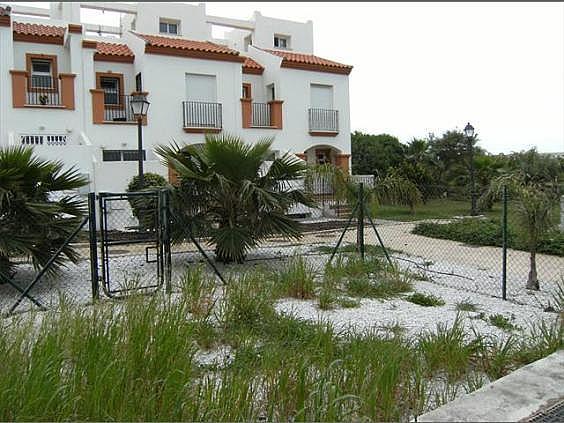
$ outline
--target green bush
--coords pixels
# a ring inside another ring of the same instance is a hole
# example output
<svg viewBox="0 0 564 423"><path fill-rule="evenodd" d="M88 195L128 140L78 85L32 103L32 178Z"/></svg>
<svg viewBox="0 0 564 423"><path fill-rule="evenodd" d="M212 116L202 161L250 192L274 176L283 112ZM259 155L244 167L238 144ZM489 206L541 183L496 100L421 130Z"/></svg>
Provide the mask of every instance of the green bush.
<svg viewBox="0 0 564 423"><path fill-rule="evenodd" d="M133 212L133 215L139 220L139 224L142 229L149 230L154 230L156 225L156 216L157 202L155 198L151 197L130 197L128 200ZM133 177L127 187L126 192L137 192L143 190L148 190L161 188L167 186L167 180L161 175L148 172L150 173L144 173L144 185L142 188L139 182L139 176L137 175Z"/></svg>
<svg viewBox="0 0 564 423"><path fill-rule="evenodd" d="M462 242L470 245L487 246L502 246L502 226L500 220L491 218L487 219L466 218L447 223L441 223L423 222L416 225L412 232L414 234L435 238L445 239ZM552 230L542 237L537 252L560 256L564 256L564 233L557 230ZM525 236L515 227L510 225L508 228L508 244L509 248L520 250L527 250L527 246Z"/></svg>

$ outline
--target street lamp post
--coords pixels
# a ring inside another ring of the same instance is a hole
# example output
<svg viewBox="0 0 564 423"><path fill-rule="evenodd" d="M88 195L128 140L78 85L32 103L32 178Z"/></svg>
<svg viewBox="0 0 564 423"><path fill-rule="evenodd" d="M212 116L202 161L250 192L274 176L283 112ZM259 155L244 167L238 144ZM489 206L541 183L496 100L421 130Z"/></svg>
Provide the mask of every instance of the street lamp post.
<svg viewBox="0 0 564 423"><path fill-rule="evenodd" d="M473 216L477 215L477 205L475 185L475 177L474 154L474 148L473 144L475 131L473 126L468 122L464 129L464 132L467 139L470 158L470 173L471 195L471 215Z"/></svg>
<svg viewBox="0 0 564 423"><path fill-rule="evenodd" d="M143 160L144 162L143 149L142 126L143 119L146 115L150 104L146 98L148 93L142 92L134 92L130 103L133 114L137 120L138 132L138 179L139 189L144 188L144 179Z"/></svg>

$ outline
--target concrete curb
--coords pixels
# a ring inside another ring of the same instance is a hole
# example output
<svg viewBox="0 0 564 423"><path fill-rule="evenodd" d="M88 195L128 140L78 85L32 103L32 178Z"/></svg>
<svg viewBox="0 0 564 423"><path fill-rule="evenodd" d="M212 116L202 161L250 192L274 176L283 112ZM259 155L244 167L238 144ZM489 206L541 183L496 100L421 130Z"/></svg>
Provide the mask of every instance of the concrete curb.
<svg viewBox="0 0 564 423"><path fill-rule="evenodd" d="M542 408L564 397L564 350L559 350L549 356L521 368L473 392L434 410L418 417L417 422L430 422L453 421L464 422L468 421L477 422L481 421L498 422L518 421L527 418Z"/></svg>

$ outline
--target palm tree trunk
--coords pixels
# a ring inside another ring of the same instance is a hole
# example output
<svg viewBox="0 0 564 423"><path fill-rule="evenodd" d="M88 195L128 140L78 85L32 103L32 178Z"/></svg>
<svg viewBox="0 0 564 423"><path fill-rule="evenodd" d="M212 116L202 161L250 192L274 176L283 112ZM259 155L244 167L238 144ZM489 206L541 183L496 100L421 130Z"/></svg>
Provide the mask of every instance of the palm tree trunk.
<svg viewBox="0 0 564 423"><path fill-rule="evenodd" d="M535 290L539 290L539 284L537 276L536 259L536 252L537 251L533 250L530 253L530 269L527 282L526 288L529 289Z"/></svg>

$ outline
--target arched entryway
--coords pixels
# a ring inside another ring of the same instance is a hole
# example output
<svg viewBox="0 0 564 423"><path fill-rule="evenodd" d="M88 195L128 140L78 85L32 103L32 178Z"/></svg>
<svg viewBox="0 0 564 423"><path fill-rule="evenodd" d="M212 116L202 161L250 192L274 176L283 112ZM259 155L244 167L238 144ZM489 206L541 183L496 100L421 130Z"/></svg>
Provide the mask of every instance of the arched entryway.
<svg viewBox="0 0 564 423"><path fill-rule="evenodd" d="M350 154L344 154L341 150L329 145L315 145L306 150L302 153L296 155L304 160L309 164L332 164L342 169L344 172L349 173L350 165Z"/></svg>

